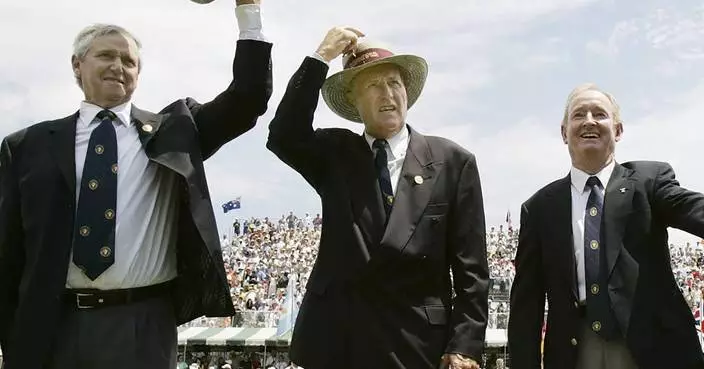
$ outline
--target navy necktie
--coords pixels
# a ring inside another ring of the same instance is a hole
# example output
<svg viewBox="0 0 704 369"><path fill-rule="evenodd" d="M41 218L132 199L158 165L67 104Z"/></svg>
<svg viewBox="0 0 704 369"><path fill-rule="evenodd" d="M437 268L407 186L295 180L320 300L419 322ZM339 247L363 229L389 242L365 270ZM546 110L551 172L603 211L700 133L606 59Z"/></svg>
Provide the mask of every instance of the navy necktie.
<svg viewBox="0 0 704 369"><path fill-rule="evenodd" d="M601 235L601 229L604 198L601 190L602 185L597 176L590 176L584 189L590 189L591 192L587 202L584 226L584 250L585 272L585 283L587 288L586 301L587 318L592 330L603 338L608 339L614 338L618 332L616 323L610 307L610 300L608 294L604 247Z"/></svg>
<svg viewBox="0 0 704 369"><path fill-rule="evenodd" d="M388 168L388 160L386 151L387 141L382 139L376 139L373 143L372 147L376 150L375 155L375 167L380 188L385 211L388 219L393 205L394 198L389 169Z"/></svg>
<svg viewBox="0 0 704 369"><path fill-rule="evenodd" d="M117 140L113 122L116 118L115 114L108 110L103 110L96 116L100 123L93 131L90 138L82 175L77 212L75 222L73 250L73 262L93 281L114 263L115 243L115 228L117 185Z"/></svg>

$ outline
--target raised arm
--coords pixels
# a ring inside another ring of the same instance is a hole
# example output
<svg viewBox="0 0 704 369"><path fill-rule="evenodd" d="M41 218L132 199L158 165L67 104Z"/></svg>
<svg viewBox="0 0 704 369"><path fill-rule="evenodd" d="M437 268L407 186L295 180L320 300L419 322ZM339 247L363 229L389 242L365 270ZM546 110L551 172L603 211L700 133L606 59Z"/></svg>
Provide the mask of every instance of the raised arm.
<svg viewBox="0 0 704 369"><path fill-rule="evenodd" d="M329 68L327 63L334 59L354 45L361 32L353 29L336 27L329 31L317 50L313 57L306 57L302 64L290 80L285 93L274 117L270 124L267 148L275 154L284 162L302 175L314 188L318 188L325 166L325 130L314 131L312 126L315 110L318 104L321 88L325 80Z"/></svg>
<svg viewBox="0 0 704 369"><path fill-rule="evenodd" d="M226 90L218 95L211 101L201 105L194 100L189 98L186 102L197 125L202 154L205 160L209 157L223 145L254 127L259 117L267 111L267 105L272 93L272 71L271 52L272 44L267 42L261 32L261 20L259 10L259 0L237 0L236 12L240 31L240 39L237 44L233 66L233 78Z"/></svg>

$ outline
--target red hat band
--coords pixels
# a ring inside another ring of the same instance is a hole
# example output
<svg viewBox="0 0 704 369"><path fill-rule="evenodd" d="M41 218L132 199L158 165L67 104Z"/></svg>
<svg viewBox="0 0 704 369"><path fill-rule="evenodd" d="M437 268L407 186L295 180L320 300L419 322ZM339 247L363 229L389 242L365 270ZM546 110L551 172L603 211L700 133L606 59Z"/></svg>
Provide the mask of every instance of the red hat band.
<svg viewBox="0 0 704 369"><path fill-rule="evenodd" d="M377 48L370 48L365 50L352 55L352 56L347 62L344 67L344 69L352 68L372 62L382 59L390 57L395 55L390 51L385 49Z"/></svg>

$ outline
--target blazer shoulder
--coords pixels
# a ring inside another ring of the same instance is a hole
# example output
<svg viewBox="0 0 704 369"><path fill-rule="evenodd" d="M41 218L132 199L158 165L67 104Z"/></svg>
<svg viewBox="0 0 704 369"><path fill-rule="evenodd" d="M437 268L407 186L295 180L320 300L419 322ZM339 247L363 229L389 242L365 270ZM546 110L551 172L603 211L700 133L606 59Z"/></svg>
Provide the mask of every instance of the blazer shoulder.
<svg viewBox="0 0 704 369"><path fill-rule="evenodd" d="M65 120L74 118L75 114L63 118L51 120L47 120L31 124L30 126L20 129L9 134L3 140L12 148L18 147L25 142L45 133L58 128L59 124Z"/></svg>
<svg viewBox="0 0 704 369"><path fill-rule="evenodd" d="M457 143L449 139L443 137L422 135L426 140L430 148L433 153L440 153L442 157L447 160L459 162L476 161L476 157L475 154Z"/></svg>
<svg viewBox="0 0 704 369"><path fill-rule="evenodd" d="M522 204L528 209L535 206L538 206L544 202L544 198L551 195L559 190L561 186L568 184L569 177L563 177L563 178L555 180L538 190Z"/></svg>
<svg viewBox="0 0 704 369"><path fill-rule="evenodd" d="M319 128L315 130L315 134L318 138L322 138L331 142L338 144L344 144L347 142L360 139L360 135L348 129L342 128Z"/></svg>
<svg viewBox="0 0 704 369"><path fill-rule="evenodd" d="M644 178L656 178L659 174L664 172L673 170L670 164L666 162L654 161L631 161L629 162L621 163L622 166L635 172L639 177Z"/></svg>

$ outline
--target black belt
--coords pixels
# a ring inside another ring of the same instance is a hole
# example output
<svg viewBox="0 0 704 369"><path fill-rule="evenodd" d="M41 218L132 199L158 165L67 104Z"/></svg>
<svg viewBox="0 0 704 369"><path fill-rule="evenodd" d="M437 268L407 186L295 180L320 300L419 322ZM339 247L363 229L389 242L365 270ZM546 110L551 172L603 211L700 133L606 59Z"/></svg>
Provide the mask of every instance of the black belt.
<svg viewBox="0 0 704 369"><path fill-rule="evenodd" d="M170 282L149 286L127 289L106 290L84 289L67 289L64 293L64 302L74 309L91 309L107 307L132 303L141 301L152 298L164 296L168 295L170 288Z"/></svg>

